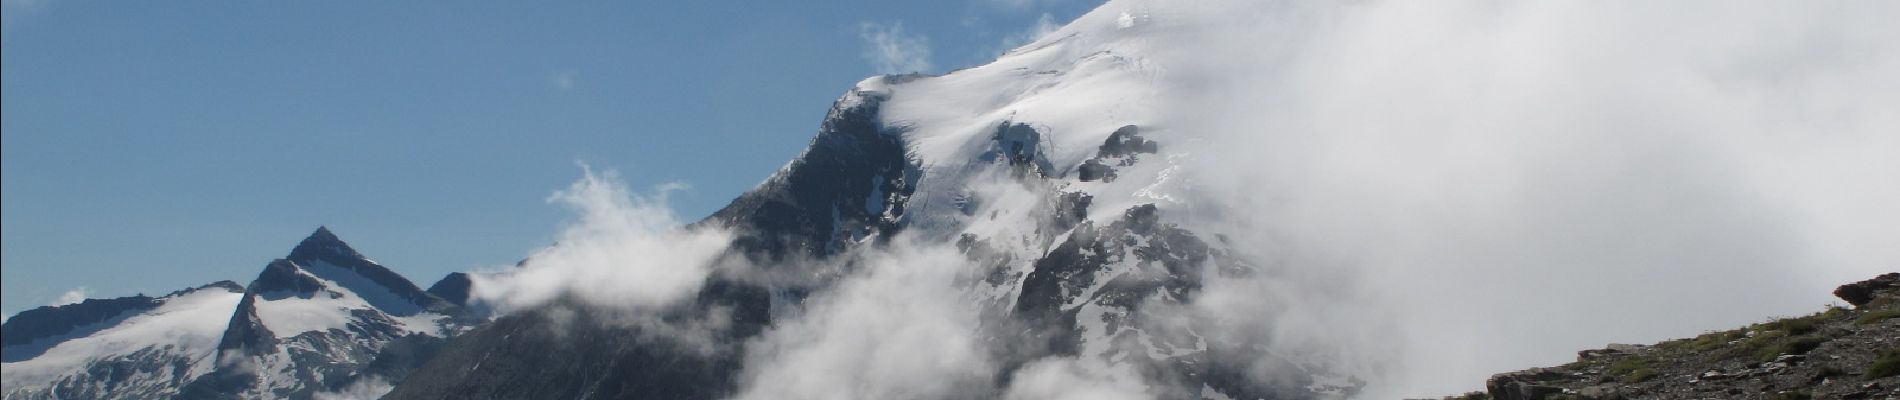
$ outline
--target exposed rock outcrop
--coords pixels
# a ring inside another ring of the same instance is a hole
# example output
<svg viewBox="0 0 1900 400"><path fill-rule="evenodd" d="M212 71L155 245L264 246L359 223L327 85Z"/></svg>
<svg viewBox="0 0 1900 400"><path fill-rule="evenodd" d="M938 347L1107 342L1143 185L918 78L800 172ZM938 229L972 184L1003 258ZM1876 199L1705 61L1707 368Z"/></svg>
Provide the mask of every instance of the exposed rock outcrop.
<svg viewBox="0 0 1900 400"><path fill-rule="evenodd" d="M1900 273L1886 273L1875 278L1840 286L1834 291L1834 295L1857 307L1863 307L1873 302L1882 291L1890 292L1896 288L1900 288Z"/></svg>
<svg viewBox="0 0 1900 400"><path fill-rule="evenodd" d="M1890 299L1900 298L1900 274L1888 273L1873 279L1842 286L1834 293L1856 308L1833 307L1809 316L1789 318L1650 345L1611 345L1607 348L1581 351L1576 362L1556 367L1538 368L1495 375L1487 381L1486 392L1468 394L1459 398L1487 398L1504 400L1575 399L1701 399L1724 398L1772 399L1900 399L1900 303Z"/></svg>

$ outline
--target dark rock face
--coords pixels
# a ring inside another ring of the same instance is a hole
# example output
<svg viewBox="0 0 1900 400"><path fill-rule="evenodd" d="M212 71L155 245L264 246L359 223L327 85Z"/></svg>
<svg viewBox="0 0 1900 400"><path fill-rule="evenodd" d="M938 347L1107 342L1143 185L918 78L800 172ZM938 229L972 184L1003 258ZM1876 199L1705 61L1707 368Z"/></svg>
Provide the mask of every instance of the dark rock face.
<svg viewBox="0 0 1900 400"><path fill-rule="evenodd" d="M293 295L307 298L325 290L324 285L319 281L307 275L299 273L300 267L289 260L279 259L268 264L251 285L249 290L255 293L282 296L288 296Z"/></svg>
<svg viewBox="0 0 1900 400"><path fill-rule="evenodd" d="M1004 122L998 126L992 137L993 147L979 156L979 160L990 163L1000 163L1009 165L1017 177L1027 176L1048 177L1054 169L1043 150L1043 133L1032 126L1020 123Z"/></svg>
<svg viewBox="0 0 1900 400"><path fill-rule="evenodd" d="M1035 263L1034 269L1025 280L1015 308L1015 315L1048 328L1041 336L1048 340L1048 348L1058 354L1071 354L1076 345L1074 309L1062 310L1088 289L1097 285L1095 281L1107 265L1131 261L1143 271L1133 274L1123 274L1097 292L1088 300L1132 310L1149 295L1165 294L1175 301L1186 301L1201 283L1199 268L1209 257L1208 247L1191 233L1172 226L1160 226L1154 205L1143 205L1126 210L1121 219L1101 229L1086 221L1063 243Z"/></svg>
<svg viewBox="0 0 1900 400"><path fill-rule="evenodd" d="M431 294L458 306L467 306L473 282L467 273L459 272L452 272L426 290Z"/></svg>
<svg viewBox="0 0 1900 400"><path fill-rule="evenodd" d="M1900 397L1900 307L1896 302L1865 302L1855 309L1833 308L1808 316L1778 320L1650 345L1611 345L1607 348L1580 351L1578 361L1558 367L1540 368L1495 375L1487 381L1485 397L1502 400L1571 399L1706 399L1710 398L1881 399ZM1900 286L1888 284L1897 274L1886 274L1874 279L1844 286L1844 298L1873 299L1900 295Z"/></svg>
<svg viewBox="0 0 1900 400"><path fill-rule="evenodd" d="M641 328L611 323L622 316L570 305L557 305L507 315L461 337L384 398L391 399L714 399L732 395L741 355L726 349L707 350L667 337L643 333Z"/></svg>
<svg viewBox="0 0 1900 400"><path fill-rule="evenodd" d="M1886 273L1871 279L1840 286L1832 293L1836 296L1857 307L1865 306L1874 300L1876 292L1889 289L1900 288L1900 273Z"/></svg>
<svg viewBox="0 0 1900 400"><path fill-rule="evenodd" d="M731 396L737 389L738 372L743 361L745 339L758 335L770 322L771 293L763 287L717 279L709 283L690 306L667 311L657 321L627 322L643 317L590 307L568 298L545 306L508 315L461 336L410 376L384 399L454 399L477 398L512 399L561 398L635 399L713 399ZM689 335L647 332L657 326L693 332ZM726 318L713 326L697 325L707 318Z"/></svg>
<svg viewBox="0 0 1900 400"><path fill-rule="evenodd" d="M1566 375L1560 371L1541 369L1533 369L1515 373L1495 375L1487 381L1486 386L1488 392L1492 398L1499 400L1527 400L1544 399L1551 396L1564 393L1564 388L1540 385L1536 383L1553 378L1561 378Z"/></svg>
<svg viewBox="0 0 1900 400"><path fill-rule="evenodd" d="M1142 153L1153 154L1158 152L1158 144L1139 135L1139 127L1135 125L1126 125L1113 132L1098 149L1098 156L1102 158L1117 158L1132 157Z"/></svg>
<svg viewBox="0 0 1900 400"><path fill-rule="evenodd" d="M219 343L220 358L227 352L236 352L251 356L262 356L277 344L274 334L263 323L257 314L256 303L258 296L248 292L240 302Z"/></svg>
<svg viewBox="0 0 1900 400"><path fill-rule="evenodd" d="M1211 338L1204 343L1208 349L1194 352L1193 330L1212 331L1211 327L1149 322L1139 317L1145 304L1181 305L1191 301L1200 290L1206 271L1225 271L1219 266L1235 264L1230 255L1211 246L1189 231L1165 222L1153 204L1133 207L1105 227L1085 221L1076 226L1070 236L1033 265L1033 270L1024 279L1012 316L1029 334L1011 333L1012 337L1026 342L1008 346L1008 354L999 356L1013 366L1041 357L1078 355L1084 330L1081 318L1101 318L1107 332L1092 332L1093 337L1109 336L1118 349L1106 356L1135 362L1147 381L1158 383L1156 396L1169 399L1199 399L1201 387L1212 388L1234 398L1314 398L1309 377L1288 376L1265 380L1248 374L1252 364L1273 362L1255 337L1236 341ZM1126 350L1152 348L1177 355L1155 358L1146 352ZM1108 313L1083 315L1083 303L1103 308ZM1086 207L1086 197L1063 197ZM1149 333L1146 342L1131 328ZM1289 364L1279 370L1292 371L1299 369Z"/></svg>
<svg viewBox="0 0 1900 400"><path fill-rule="evenodd" d="M730 228L742 235L736 240L735 249L766 262L781 261L790 256L827 256L843 250L853 240L896 231L920 173L919 168L908 158L900 131L887 130L877 119L885 94L856 91L835 103L806 151L759 187L744 194L699 224Z"/></svg>
<svg viewBox="0 0 1900 400"><path fill-rule="evenodd" d="M1158 143L1144 138L1139 133L1139 128L1134 125L1127 125L1118 129L1110 135L1098 149L1097 156L1088 160L1078 167L1078 179L1085 182L1097 180L1111 182L1117 178L1115 166L1130 166L1139 161L1139 154L1152 154L1158 152Z"/></svg>
<svg viewBox="0 0 1900 400"><path fill-rule="evenodd" d="M1080 192L1069 192L1061 195L1057 200L1057 204L1053 218L1049 225L1057 231L1066 231L1075 227L1087 218L1088 210L1093 200L1093 196Z"/></svg>

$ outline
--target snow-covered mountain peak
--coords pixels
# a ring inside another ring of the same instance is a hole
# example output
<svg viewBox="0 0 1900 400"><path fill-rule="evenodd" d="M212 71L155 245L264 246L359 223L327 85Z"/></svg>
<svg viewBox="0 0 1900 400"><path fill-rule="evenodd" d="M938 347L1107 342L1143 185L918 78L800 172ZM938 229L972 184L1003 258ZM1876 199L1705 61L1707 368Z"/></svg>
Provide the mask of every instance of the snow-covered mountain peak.
<svg viewBox="0 0 1900 400"><path fill-rule="evenodd" d="M419 289L410 280L360 254L327 228L320 228L296 245L287 258L269 261L248 286L225 280L152 298L143 295L111 299L90 299L76 304L28 310L4 323L4 395L5 399L306 398L361 382L367 384L398 379L421 362L443 341L480 319L466 314L460 305ZM466 297L467 277L450 276L441 291Z"/></svg>
<svg viewBox="0 0 1900 400"><path fill-rule="evenodd" d="M344 260L367 259L347 244L325 226L321 226L300 242L291 252L288 258L304 260L319 259Z"/></svg>
<svg viewBox="0 0 1900 400"><path fill-rule="evenodd" d="M427 310L443 312L455 305L429 293L401 275L359 253L326 227L319 227L316 231L300 242L285 259L270 263L256 281L266 287L252 289L260 293L268 293L273 290L290 290L301 292L338 288L345 289L360 297L379 310L395 315L412 315Z"/></svg>
<svg viewBox="0 0 1900 400"><path fill-rule="evenodd" d="M246 290L229 321L217 350L218 372L195 381L185 391L186 396L219 396L301 398L363 380L406 372L416 360L406 359L461 331L461 307L419 288L406 278L360 254L326 228L320 228L300 243L287 258L270 261ZM380 368L398 368L391 371L375 370L371 364L387 357L405 358Z"/></svg>
<svg viewBox="0 0 1900 400"><path fill-rule="evenodd" d="M221 337L224 322L241 297L244 288L227 280L154 297L141 296L89 300L76 304L31 310L6 321L5 367L1 371L5 398L164 398L175 394L184 384L211 370L211 357Z"/></svg>

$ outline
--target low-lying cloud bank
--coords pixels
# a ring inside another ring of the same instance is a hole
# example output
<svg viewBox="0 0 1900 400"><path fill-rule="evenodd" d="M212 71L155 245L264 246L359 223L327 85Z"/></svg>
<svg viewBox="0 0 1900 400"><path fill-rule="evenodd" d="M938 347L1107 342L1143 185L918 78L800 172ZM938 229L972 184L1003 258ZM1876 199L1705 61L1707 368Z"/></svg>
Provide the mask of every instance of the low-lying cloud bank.
<svg viewBox="0 0 1900 400"><path fill-rule="evenodd" d="M1900 26L1886 20L1900 11L1894 3L1684 2L1359 2L1337 3L1215 1L1162 14L1207 22L1182 32L1200 40L1159 57L1189 101L1167 111L1167 125L1201 136L1191 151L1204 190L1198 199L1239 212L1231 231L1286 276L1279 306L1278 333L1345 350L1401 345L1394 353L1368 356L1364 370L1382 370L1369 397L1447 394L1473 388L1489 373L1567 361L1574 350L1611 342L1647 342L1817 309L1831 286L1900 267L1900 112ZM1238 301L1214 314L1242 314L1259 303ZM1382 334L1362 334L1371 322L1399 328ZM1339 319L1351 315L1390 317L1390 321Z"/></svg>
<svg viewBox="0 0 1900 400"><path fill-rule="evenodd" d="M684 186L664 185L648 196L634 193L611 172L597 174L589 168L582 179L550 197L548 201L573 209L579 216L562 229L555 244L537 251L515 268L472 275L474 300L504 313L544 304L567 296L600 308L624 310L651 310L671 305L695 295L732 239L729 233L712 227L686 227L666 205L666 193Z"/></svg>
<svg viewBox="0 0 1900 400"><path fill-rule="evenodd" d="M982 309L966 292L972 272L968 260L952 246L920 246L902 237L892 246L866 249L831 262L850 264L857 271L810 298L748 346L743 399L878 399L905 398L928 399L974 398L986 392L996 368L982 330Z"/></svg>

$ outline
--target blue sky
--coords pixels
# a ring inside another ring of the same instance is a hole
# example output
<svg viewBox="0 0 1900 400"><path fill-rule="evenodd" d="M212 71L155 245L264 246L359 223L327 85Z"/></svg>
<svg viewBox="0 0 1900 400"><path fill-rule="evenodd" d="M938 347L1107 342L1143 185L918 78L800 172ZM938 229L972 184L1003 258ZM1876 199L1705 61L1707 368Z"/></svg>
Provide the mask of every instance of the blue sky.
<svg viewBox="0 0 1900 400"><path fill-rule="evenodd" d="M694 189L671 195L673 207L687 220L705 215L761 180L803 149L831 101L860 79L881 72L940 72L981 63L1043 28L1072 19L1098 3L1089 0L572 2L117 2L74 0L5 0L0 77L4 92L0 123L0 278L6 315L53 302L77 288L98 298L164 292L223 279L245 282L319 225L327 225L361 251L426 286L447 272L509 264L549 240L568 214L544 200L582 175L577 162L615 171L636 188L683 181Z"/></svg>

